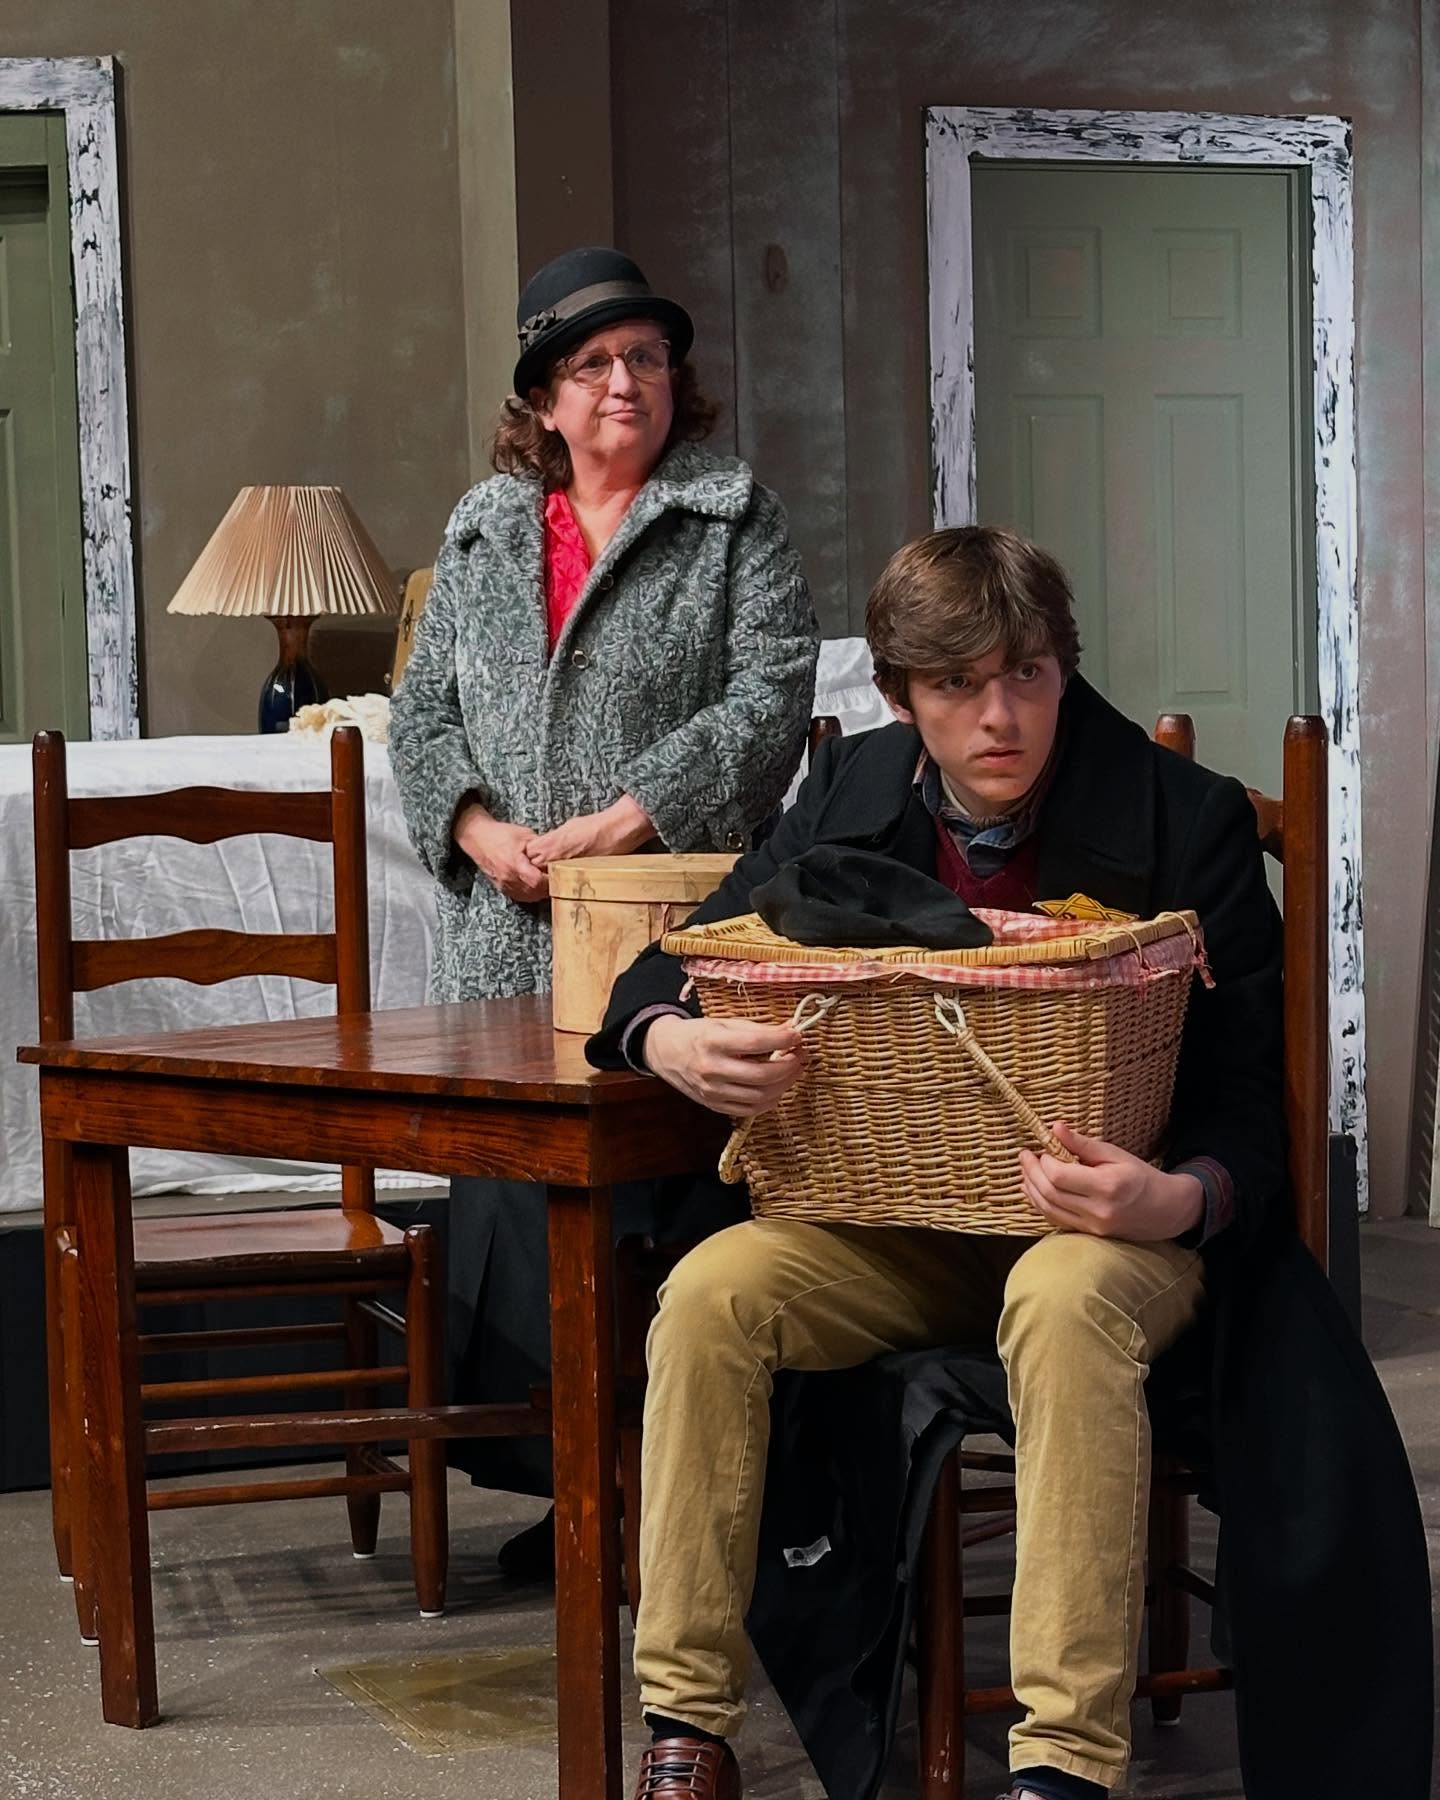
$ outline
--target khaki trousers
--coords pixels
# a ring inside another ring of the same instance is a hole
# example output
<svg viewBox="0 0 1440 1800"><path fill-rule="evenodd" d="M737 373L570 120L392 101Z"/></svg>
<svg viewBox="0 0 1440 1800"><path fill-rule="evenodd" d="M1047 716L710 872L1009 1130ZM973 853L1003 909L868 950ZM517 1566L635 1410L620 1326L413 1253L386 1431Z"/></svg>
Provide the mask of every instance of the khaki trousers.
<svg viewBox="0 0 1440 1800"><path fill-rule="evenodd" d="M1200 1256L1171 1243L1139 1244L1066 1233L1031 1241L903 1228L833 1227L766 1218L722 1230L684 1258L665 1285L649 1339L640 1556L643 1598L634 1641L643 1709L720 1734L734 1733L743 1715L748 1653L743 1624L753 1586L773 1373L778 1369L827 1370L859 1364L885 1352L942 1344L999 1344L1017 1431L1017 1561L1011 1620L1012 1682L1025 1715L1010 1737L1012 1770L1049 1764L1111 1787L1125 1775L1143 1598L1150 1441L1143 1388L1150 1362L1195 1316L1204 1287Z"/></svg>

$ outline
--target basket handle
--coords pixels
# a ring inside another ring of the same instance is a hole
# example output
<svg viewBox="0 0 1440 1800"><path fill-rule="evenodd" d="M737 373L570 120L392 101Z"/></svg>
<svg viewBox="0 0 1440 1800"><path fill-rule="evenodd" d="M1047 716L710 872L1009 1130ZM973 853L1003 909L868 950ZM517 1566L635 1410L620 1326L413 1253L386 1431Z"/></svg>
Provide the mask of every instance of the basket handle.
<svg viewBox="0 0 1440 1800"><path fill-rule="evenodd" d="M959 1000L950 995L936 994L934 1004L936 1018L942 1029L955 1038L974 1066L1003 1101L1029 1137L1044 1151L1064 1162L1073 1162L1077 1159L1058 1139L1016 1086L1001 1072L980 1044L969 1026Z"/></svg>
<svg viewBox="0 0 1440 1800"><path fill-rule="evenodd" d="M743 1178L740 1155L756 1116L752 1115L736 1123L722 1151L718 1165L718 1174L723 1183L734 1185ZM812 992L803 996L795 1008L789 1023L790 1028L802 1034L811 1030L838 1004L839 994L828 995ZM783 1052L775 1052L769 1060L774 1060Z"/></svg>

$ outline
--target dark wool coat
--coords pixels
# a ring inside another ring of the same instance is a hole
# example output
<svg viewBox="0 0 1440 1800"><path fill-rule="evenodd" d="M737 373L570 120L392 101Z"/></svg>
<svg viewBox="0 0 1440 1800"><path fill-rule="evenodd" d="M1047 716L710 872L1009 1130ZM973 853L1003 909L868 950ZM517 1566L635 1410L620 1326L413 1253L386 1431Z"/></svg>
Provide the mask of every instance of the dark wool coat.
<svg viewBox="0 0 1440 1800"><path fill-rule="evenodd" d="M1061 703L1061 760L1037 824L1039 897L1084 893L1105 905L1145 915L1188 906L1199 913L1217 986L1193 989L1177 1077L1169 1157L1215 1156L1236 1180L1237 1218L1205 1251L1210 1306L1205 1319L1154 1371L1156 1435L1208 1463L1207 1494L1222 1514L1221 1579L1236 1674L1242 1765L1249 1800L1353 1800L1362 1795L1429 1800L1432 1716L1430 1597L1424 1535L1408 1461L1379 1382L1324 1276L1295 1236L1287 1198L1281 1079L1281 936L1244 787L1160 748L1076 676ZM792 1378L777 1417L751 1633L833 1796L862 1800L877 1788L892 1732L920 1529L942 1453L968 1430L1009 1430L997 1360L936 1351L831 1376ZM935 874L936 826L912 787L920 744L914 729L899 725L824 745L793 809L694 917L704 921L747 912L750 889L815 842L858 844ZM652 948L618 982L591 1060L614 1067L624 1024L646 1005L679 999L680 963ZM800 1571L786 1570L782 1549L829 1537L839 1553Z"/></svg>

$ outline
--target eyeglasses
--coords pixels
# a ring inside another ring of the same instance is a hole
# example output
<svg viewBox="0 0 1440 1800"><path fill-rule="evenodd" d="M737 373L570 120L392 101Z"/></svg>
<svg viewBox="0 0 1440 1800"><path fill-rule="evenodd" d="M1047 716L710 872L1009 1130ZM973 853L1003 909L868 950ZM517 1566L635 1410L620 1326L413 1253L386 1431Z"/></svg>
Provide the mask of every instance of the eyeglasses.
<svg viewBox="0 0 1440 1800"><path fill-rule="evenodd" d="M596 350L577 360L571 358L561 359L558 369L585 389L598 389L608 384L614 362L618 357L636 380L643 382L658 381L667 375L670 365L670 340L658 338L635 343L618 352L612 353Z"/></svg>

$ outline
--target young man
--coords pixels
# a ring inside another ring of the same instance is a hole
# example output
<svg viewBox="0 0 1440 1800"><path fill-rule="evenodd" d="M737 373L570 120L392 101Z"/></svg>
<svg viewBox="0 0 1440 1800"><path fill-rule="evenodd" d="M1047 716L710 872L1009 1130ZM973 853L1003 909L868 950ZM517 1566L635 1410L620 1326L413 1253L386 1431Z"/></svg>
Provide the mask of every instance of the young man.
<svg viewBox="0 0 1440 1800"><path fill-rule="evenodd" d="M792 811L695 915L707 921L750 912L750 890L816 843L863 846L938 878L969 903L1016 908L1077 893L1138 916L1187 907L1199 912L1216 987L1193 993L1163 1168L1057 1125L1076 1162L1019 1152L1026 1198L1057 1233L1034 1240L754 1219L710 1237L681 1262L664 1288L650 1343L644 1438L641 1608L634 1647L642 1704L656 1739L642 1761L636 1800L739 1800L740 1772L727 1743L744 1715L745 1617L753 1581L774 1371L849 1367L889 1351L967 1342L998 1344L1017 1433L1016 1569L1011 1630L1012 1681L1024 1715L1010 1735L1011 1795L1040 1800L1100 1800L1125 1777L1142 1607L1150 1452L1144 1388L1150 1362L1194 1321L1208 1287L1276 1212L1284 1190L1279 919L1267 888L1245 788L1159 748L1083 681L1068 581L1049 555L1006 531L969 527L933 533L899 550L872 591L866 618L877 678L900 723L823 747ZM716 1112L742 1117L772 1107L805 1070L804 1045L789 1029L698 1017L681 1003L682 968L655 948L619 979L591 1058L645 1068Z"/></svg>

